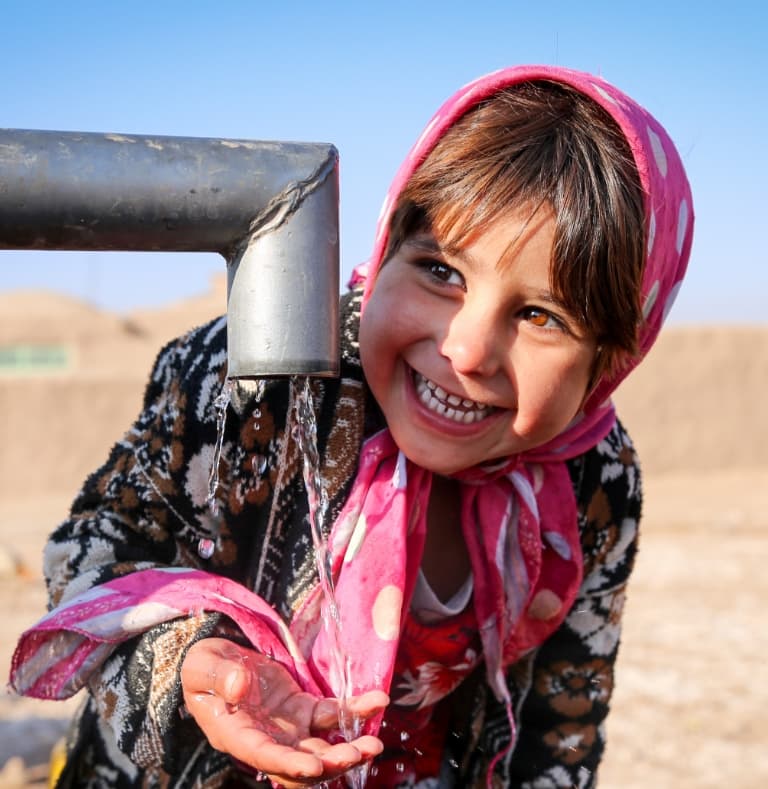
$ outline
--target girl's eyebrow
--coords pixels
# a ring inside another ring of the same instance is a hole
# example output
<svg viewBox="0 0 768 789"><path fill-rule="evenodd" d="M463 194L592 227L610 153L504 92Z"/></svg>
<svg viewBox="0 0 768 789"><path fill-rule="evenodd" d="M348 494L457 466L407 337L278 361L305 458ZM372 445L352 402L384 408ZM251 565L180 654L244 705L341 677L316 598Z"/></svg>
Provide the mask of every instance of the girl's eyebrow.
<svg viewBox="0 0 768 789"><path fill-rule="evenodd" d="M422 232L417 234L409 236L403 243L403 245L416 248L425 251L442 254L443 251L435 238L431 233Z"/></svg>
<svg viewBox="0 0 768 789"><path fill-rule="evenodd" d="M423 252L436 255L444 258L450 256L468 264L472 264L473 260L465 251L459 248L447 247L440 245L434 235L428 232L422 232L411 236L403 242L404 247L405 245Z"/></svg>
<svg viewBox="0 0 768 789"><path fill-rule="evenodd" d="M550 290L533 290L528 293L531 299L555 306L556 306L562 309L566 309L564 302L556 297Z"/></svg>

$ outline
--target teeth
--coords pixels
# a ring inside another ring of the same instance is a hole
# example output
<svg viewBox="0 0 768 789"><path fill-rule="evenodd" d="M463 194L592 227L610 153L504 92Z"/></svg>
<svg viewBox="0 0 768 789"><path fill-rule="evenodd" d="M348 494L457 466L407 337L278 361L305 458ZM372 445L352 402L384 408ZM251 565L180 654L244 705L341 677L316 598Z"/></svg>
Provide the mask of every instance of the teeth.
<svg viewBox="0 0 768 789"><path fill-rule="evenodd" d="M482 420L490 414L492 409L488 405L447 393L443 388L418 373L414 373L414 378L419 399L428 409L440 415L459 423L468 424Z"/></svg>

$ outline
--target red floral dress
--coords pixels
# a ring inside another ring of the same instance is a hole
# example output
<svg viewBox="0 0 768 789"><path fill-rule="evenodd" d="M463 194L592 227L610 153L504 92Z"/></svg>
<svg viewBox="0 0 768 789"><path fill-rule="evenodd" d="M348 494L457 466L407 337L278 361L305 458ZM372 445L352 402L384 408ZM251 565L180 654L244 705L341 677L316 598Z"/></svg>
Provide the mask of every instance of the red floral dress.
<svg viewBox="0 0 768 789"><path fill-rule="evenodd" d="M379 734L386 747L371 768L366 786L373 789L395 786L408 779L417 780L438 774L446 740L449 720L447 706L440 703L476 668L481 659L481 644L471 603L463 612L436 623L422 624L410 612L406 619L397 654L391 691L392 703L388 708Z"/></svg>

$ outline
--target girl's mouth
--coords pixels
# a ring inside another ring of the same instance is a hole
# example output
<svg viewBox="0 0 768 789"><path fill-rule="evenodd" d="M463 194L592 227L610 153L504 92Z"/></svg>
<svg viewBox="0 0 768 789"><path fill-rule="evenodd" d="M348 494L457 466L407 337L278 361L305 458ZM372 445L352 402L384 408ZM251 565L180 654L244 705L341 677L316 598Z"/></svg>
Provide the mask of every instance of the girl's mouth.
<svg viewBox="0 0 768 789"><path fill-rule="evenodd" d="M492 406L458 396L447 392L434 382L413 370L413 377L418 398L427 409L441 416L461 424L469 424L483 420L495 410Z"/></svg>

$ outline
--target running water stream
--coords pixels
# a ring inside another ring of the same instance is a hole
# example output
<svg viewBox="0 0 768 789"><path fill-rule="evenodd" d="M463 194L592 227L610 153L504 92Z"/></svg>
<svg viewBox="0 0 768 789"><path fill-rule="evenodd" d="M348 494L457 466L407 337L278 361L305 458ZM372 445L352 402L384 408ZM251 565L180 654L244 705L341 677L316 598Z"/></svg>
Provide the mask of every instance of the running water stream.
<svg viewBox="0 0 768 789"><path fill-rule="evenodd" d="M352 686L349 674L349 662L342 649L340 636L341 622L331 569L331 556L324 533L328 507L328 496L322 477L317 441L317 428L310 378L294 376L290 381L290 400L294 405L293 413L288 416L293 419L292 434L303 456L303 475L308 498L309 521L319 579L323 597L321 617L331 650L332 686L337 689L339 701L339 728L345 740L349 741L361 736L361 722L359 717L350 711L347 704ZM231 399L233 382L227 379L214 403L217 414L217 435L210 474L207 502L213 516L218 514L216 495L219 484L219 466L224 438L227 410ZM348 772L345 776L348 785L355 789L362 789L366 784L368 765L363 765ZM203 540L198 548L202 556L213 552L213 541ZM257 385L257 400L263 397L265 382L261 378Z"/></svg>
<svg viewBox="0 0 768 789"><path fill-rule="evenodd" d="M304 481L307 490L309 509L309 520L319 578L324 601L321 613L322 621L331 651L332 685L338 694L339 705L339 727L345 740L349 741L361 736L361 723L360 718L349 710L348 705L352 685L349 669L349 661L341 646L341 619L332 576L332 558L325 535L325 522L328 512L328 496L322 477L317 441L317 426L313 404L313 397L309 378L292 377L291 382L291 399L295 405L294 436L302 453ZM345 777L349 786L360 789L365 785L368 769L367 765L363 765L348 772Z"/></svg>

